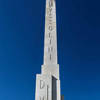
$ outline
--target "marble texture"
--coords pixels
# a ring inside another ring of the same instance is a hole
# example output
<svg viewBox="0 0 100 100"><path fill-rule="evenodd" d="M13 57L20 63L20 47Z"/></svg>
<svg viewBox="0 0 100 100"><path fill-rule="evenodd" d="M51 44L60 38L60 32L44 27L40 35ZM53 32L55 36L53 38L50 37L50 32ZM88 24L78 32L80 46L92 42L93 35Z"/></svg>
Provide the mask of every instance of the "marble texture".
<svg viewBox="0 0 100 100"><path fill-rule="evenodd" d="M46 0L46 7L45 22L45 35L44 40L45 38L44 43L44 65L57 64L57 41L56 26L56 11L55 4L55 0Z"/></svg>
<svg viewBox="0 0 100 100"><path fill-rule="evenodd" d="M52 76L47 74L37 74L36 77L36 91L35 100L52 100Z"/></svg>
<svg viewBox="0 0 100 100"><path fill-rule="evenodd" d="M45 24L45 29L44 46L44 59L43 64L41 68L41 74L37 74L36 77L36 89L35 100L61 100L62 96L61 97L60 86L59 69L59 64L57 62L57 40L56 23L56 5L55 0L46 0L46 7Z"/></svg>

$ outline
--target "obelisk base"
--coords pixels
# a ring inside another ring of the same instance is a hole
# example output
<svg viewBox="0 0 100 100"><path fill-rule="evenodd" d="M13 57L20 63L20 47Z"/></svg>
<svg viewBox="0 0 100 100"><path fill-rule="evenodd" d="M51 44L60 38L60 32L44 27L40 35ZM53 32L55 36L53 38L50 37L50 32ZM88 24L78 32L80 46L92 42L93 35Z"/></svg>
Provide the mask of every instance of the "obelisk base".
<svg viewBox="0 0 100 100"><path fill-rule="evenodd" d="M36 77L36 91L35 100L61 100L60 89L60 80L58 80L54 77L52 75L44 74L37 74Z"/></svg>

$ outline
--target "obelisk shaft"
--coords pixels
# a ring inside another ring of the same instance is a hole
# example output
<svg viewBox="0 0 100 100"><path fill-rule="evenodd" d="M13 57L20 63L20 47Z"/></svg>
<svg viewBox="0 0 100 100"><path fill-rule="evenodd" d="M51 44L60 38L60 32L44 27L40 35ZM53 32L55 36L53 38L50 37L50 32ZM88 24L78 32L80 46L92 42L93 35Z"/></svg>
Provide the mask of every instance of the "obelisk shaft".
<svg viewBox="0 0 100 100"><path fill-rule="evenodd" d="M57 63L57 43L56 26L56 13L55 0L46 0L46 7L45 24L45 32L44 49L44 64L42 65L41 74L37 74L36 77L36 91L35 100L61 100L60 86L59 69L59 65Z"/></svg>
<svg viewBox="0 0 100 100"><path fill-rule="evenodd" d="M46 0L46 8L45 23L45 35L44 50L44 65L53 65L57 64L57 42L56 27L56 13L55 0Z"/></svg>

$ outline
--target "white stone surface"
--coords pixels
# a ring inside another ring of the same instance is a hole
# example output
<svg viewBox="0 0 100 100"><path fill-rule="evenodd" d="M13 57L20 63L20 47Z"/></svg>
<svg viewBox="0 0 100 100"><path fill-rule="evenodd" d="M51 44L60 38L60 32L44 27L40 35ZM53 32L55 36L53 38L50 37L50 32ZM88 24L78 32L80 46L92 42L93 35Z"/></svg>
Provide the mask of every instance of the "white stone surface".
<svg viewBox="0 0 100 100"><path fill-rule="evenodd" d="M52 76L47 74L37 74L36 77L36 91L35 100L52 100Z"/></svg>
<svg viewBox="0 0 100 100"><path fill-rule="evenodd" d="M52 75L46 74L37 74L36 77L36 89L35 100L60 100L61 97L60 92L60 80L58 80L54 77Z"/></svg>
<svg viewBox="0 0 100 100"><path fill-rule="evenodd" d="M42 65L42 68L41 73L44 74L48 74L53 76L57 79L59 79L59 65L57 64L55 65Z"/></svg>
<svg viewBox="0 0 100 100"><path fill-rule="evenodd" d="M57 85L57 100L61 100L61 91L60 88L61 90L60 84L60 80L58 80L56 81Z"/></svg>
<svg viewBox="0 0 100 100"><path fill-rule="evenodd" d="M56 11L55 4L55 0L46 0L46 8L45 23L45 35L44 50L44 65L57 64L57 42L56 27Z"/></svg>
<svg viewBox="0 0 100 100"><path fill-rule="evenodd" d="M45 24L45 35L44 39L45 37L44 46L44 62L42 66L41 73L42 74L37 74L36 77L36 89L35 100L61 100L60 86L59 71L59 66L57 62L57 42L56 25L56 11L55 0L46 0L46 7Z"/></svg>

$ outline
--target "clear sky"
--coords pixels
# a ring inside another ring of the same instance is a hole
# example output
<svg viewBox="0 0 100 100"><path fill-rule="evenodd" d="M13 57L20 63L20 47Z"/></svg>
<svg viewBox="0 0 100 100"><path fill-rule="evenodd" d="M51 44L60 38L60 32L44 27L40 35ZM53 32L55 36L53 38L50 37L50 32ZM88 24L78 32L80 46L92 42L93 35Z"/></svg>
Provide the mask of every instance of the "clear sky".
<svg viewBox="0 0 100 100"><path fill-rule="evenodd" d="M41 69L41 65L43 64L43 50L44 38L45 4L45 0L0 0L0 100L35 100L35 84L36 74L40 73ZM65 100L100 100L100 1L94 0L57 0L57 22L58 54L58 61L60 65L60 71L61 87L62 93L65 97Z"/></svg>

